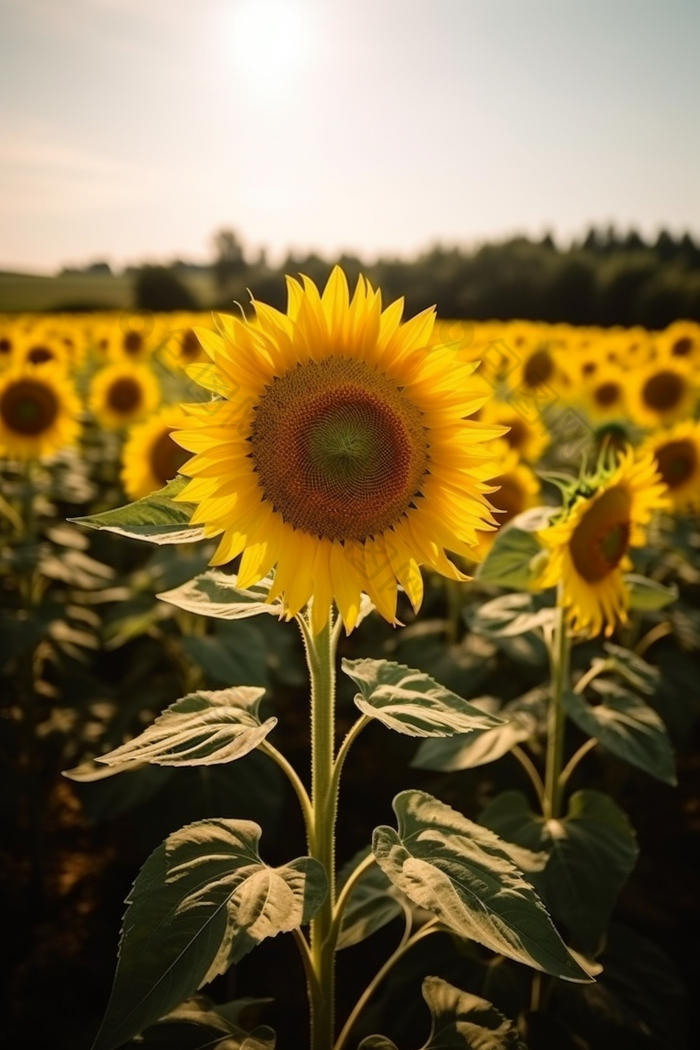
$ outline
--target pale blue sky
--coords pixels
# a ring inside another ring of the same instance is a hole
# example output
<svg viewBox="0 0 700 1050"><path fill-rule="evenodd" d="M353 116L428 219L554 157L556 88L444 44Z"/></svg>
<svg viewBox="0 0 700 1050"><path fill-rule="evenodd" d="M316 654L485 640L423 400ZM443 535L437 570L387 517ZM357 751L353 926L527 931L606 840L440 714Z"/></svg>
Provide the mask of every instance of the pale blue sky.
<svg viewBox="0 0 700 1050"><path fill-rule="evenodd" d="M693 0L317 0L0 0L0 268L50 270L61 264L105 257L115 262L208 256L212 231L231 224L252 249L266 244L276 258L288 249L407 254L439 242L468 244L518 231L538 235L548 229L565 240L597 222L654 234L661 226L700 233L700 2Z"/></svg>

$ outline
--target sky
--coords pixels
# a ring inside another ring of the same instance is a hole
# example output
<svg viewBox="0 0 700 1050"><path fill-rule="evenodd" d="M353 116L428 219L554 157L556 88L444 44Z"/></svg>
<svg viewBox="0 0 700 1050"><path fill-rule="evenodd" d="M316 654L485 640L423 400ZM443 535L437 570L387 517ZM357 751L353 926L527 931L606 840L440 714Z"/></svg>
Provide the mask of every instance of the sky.
<svg viewBox="0 0 700 1050"><path fill-rule="evenodd" d="M135 262L210 258L214 230L234 227L252 255L264 246L273 260L311 249L329 257L348 251L370 261L380 255L412 255L437 243L466 246L519 233L540 236L549 231L563 244L593 224L655 235L661 227L700 236L700 3L693 0L167 0L0 0L0 269L50 273L60 266L107 258L116 267Z"/></svg>

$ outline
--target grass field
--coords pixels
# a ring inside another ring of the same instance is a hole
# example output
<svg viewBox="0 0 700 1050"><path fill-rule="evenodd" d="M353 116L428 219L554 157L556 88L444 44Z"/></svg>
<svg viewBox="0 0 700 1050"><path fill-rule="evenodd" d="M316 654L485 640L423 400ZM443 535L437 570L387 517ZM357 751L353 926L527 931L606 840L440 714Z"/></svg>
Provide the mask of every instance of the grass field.
<svg viewBox="0 0 700 1050"><path fill-rule="evenodd" d="M68 311L88 308L111 309L125 309L132 305L134 300L133 275L82 274L49 276L0 272L0 312ZM181 279L196 297L202 307L208 306L214 298L214 286L208 272L181 275Z"/></svg>

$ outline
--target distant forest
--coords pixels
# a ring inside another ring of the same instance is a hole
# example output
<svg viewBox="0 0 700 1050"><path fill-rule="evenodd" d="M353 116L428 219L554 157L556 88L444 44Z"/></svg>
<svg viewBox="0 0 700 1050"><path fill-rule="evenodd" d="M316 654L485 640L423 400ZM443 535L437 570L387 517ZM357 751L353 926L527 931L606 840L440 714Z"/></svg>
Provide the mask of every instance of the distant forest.
<svg viewBox="0 0 700 1050"><path fill-rule="evenodd" d="M410 314L435 303L441 317L502 320L521 319L603 326L639 324L655 330L682 318L700 321L700 248L688 233L677 238L664 231L650 244L635 232L624 235L609 230L591 230L583 240L563 250L549 236L537 242L524 237L483 245L472 251L437 246L413 259L383 258L370 266L354 255L327 260L316 255L291 255L277 268L269 266L262 251L255 260L248 258L234 230L220 230L214 237L214 257L211 268L214 302L196 302L184 279L188 271L198 268L179 261L168 267L150 266L133 271L138 306L155 310L212 307L229 310L233 301L248 303L250 288L258 298L284 310L286 302L284 274L304 273L323 284L334 262L342 264L352 283L361 271L382 288L386 301L404 295Z"/></svg>

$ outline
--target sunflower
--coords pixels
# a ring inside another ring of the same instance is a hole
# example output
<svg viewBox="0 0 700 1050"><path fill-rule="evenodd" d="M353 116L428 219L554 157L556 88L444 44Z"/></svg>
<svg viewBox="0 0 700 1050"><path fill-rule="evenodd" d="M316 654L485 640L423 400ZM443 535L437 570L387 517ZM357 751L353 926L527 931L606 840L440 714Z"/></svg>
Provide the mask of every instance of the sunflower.
<svg viewBox="0 0 700 1050"><path fill-rule="evenodd" d="M633 566L628 556L629 547L644 545L645 529L654 510L669 506L665 488L650 454L638 460L630 448L619 457L617 466L608 470L601 469L596 477L581 479L571 501L557 521L539 534L541 542L551 554L537 585L541 589L561 585L568 620L575 630L587 631L591 636L598 635L605 626L605 635L611 635L616 623L627 621L628 594L622 573Z"/></svg>
<svg viewBox="0 0 700 1050"><path fill-rule="evenodd" d="M121 476L125 491L130 499L137 500L164 486L176 476L188 455L171 437L173 430L184 425L186 421L185 413L176 406L168 406L146 421L136 425L130 431L122 452L122 467Z"/></svg>
<svg viewBox="0 0 700 1050"><path fill-rule="evenodd" d="M534 463L538 461L549 442L547 430L540 418L530 421L508 402L502 402L492 399L484 405L479 418L486 423L500 425L508 428L508 432L504 435L504 440L510 450L516 452L516 457Z"/></svg>
<svg viewBox="0 0 700 1050"><path fill-rule="evenodd" d="M611 364L601 364L592 376L583 382L582 396L588 416L595 421L601 421L616 418L626 418L626 386L627 378L626 374L622 369Z"/></svg>
<svg viewBox="0 0 700 1050"><path fill-rule="evenodd" d="M694 322L686 321L677 321L670 325L660 336L660 341L662 348L667 355L678 360L684 360L696 363L700 357L700 325Z"/></svg>
<svg viewBox="0 0 700 1050"><path fill-rule="evenodd" d="M81 408L80 401L72 385L61 371L53 366L34 367L26 363L0 375L0 454L23 460L39 459L52 454L62 448L75 442L80 430L79 416Z"/></svg>
<svg viewBox="0 0 700 1050"><path fill-rule="evenodd" d="M628 387L630 414L634 420L645 426L655 426L674 422L692 415L697 398L697 381L688 362L662 355L647 364L645 368L630 374L630 383Z"/></svg>
<svg viewBox="0 0 700 1050"><path fill-rule="evenodd" d="M467 418L484 403L472 377L476 364L454 347L429 345L435 318L432 308L401 324L402 299L382 311L381 295L361 276L351 300L344 271L335 267L321 296L313 281L288 279L288 314L254 300L256 323L229 316L219 318L220 333L196 331L212 361L190 366L188 375L222 397L210 403L188 406L191 423L174 438L195 455L181 469L191 479L178 498L199 504L191 520L220 541L211 564L224 564L242 553L238 584L247 588L277 566L269 600L283 594L289 617L296 615L311 599L312 630L322 630L334 599L348 632L355 624L363 590L387 620L394 624L398 582L417 609L422 599L421 563L455 580L465 579L444 551L466 554L477 541L476 530L496 523L485 495L493 490L486 481L499 471L485 444L504 431Z"/></svg>
<svg viewBox="0 0 700 1050"><path fill-rule="evenodd" d="M490 498L498 524L497 528L500 529L518 515L537 504L541 487L538 478L528 466L519 460L518 453L507 445L508 434L504 440L499 440L494 449L494 458L500 462L502 472L492 480L497 489ZM492 530L479 534L479 545L469 554L472 561L481 561L487 555L497 532Z"/></svg>
<svg viewBox="0 0 700 1050"><path fill-rule="evenodd" d="M45 330L40 330L18 341L16 348L16 353L18 361L38 366L48 364L67 371L70 361L68 349L63 341Z"/></svg>
<svg viewBox="0 0 700 1050"><path fill-rule="evenodd" d="M651 436L641 448L639 452L650 453L653 457L658 471L668 488L668 493L676 512L700 510L700 422L684 421L670 429L661 431Z"/></svg>
<svg viewBox="0 0 700 1050"><path fill-rule="evenodd" d="M156 408L160 399L158 383L147 365L131 365L125 362L108 366L102 369L95 375L90 394L90 409L100 423L111 429L118 429L144 418Z"/></svg>

